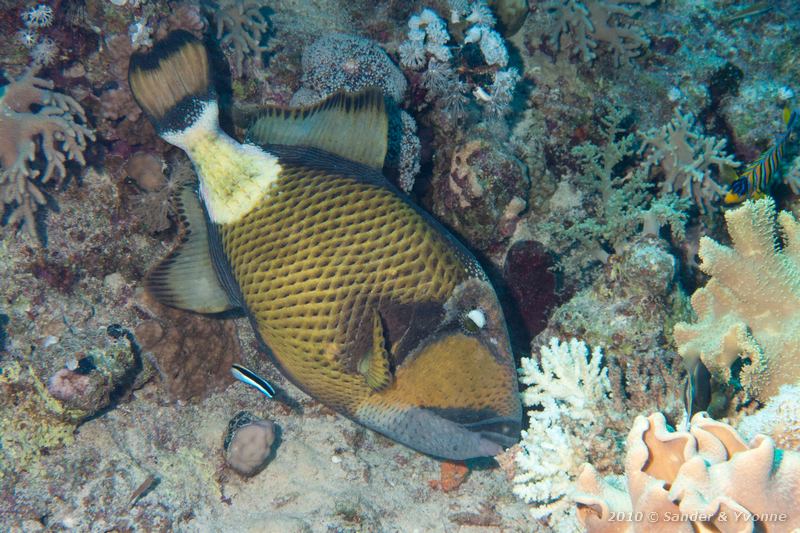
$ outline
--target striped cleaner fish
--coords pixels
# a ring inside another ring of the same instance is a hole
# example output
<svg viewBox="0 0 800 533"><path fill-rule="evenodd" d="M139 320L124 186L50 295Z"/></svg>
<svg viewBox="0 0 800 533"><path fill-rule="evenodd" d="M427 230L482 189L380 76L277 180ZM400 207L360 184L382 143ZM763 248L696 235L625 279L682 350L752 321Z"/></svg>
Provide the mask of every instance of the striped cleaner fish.
<svg viewBox="0 0 800 533"><path fill-rule="evenodd" d="M256 389L270 399L275 398L276 392L273 386L265 379L251 370L239 364L233 364L231 367L231 373L234 378Z"/></svg>
<svg viewBox="0 0 800 533"><path fill-rule="evenodd" d="M769 193L775 177L778 173L785 146L797 124L797 111L789 112L787 108L784 112L784 121L787 125L786 130L781 136L777 137L773 146L765 152L755 161L747 166L739 175L738 179L731 183L730 188L723 200L726 205L738 204L749 198L757 199L762 198Z"/></svg>
<svg viewBox="0 0 800 533"><path fill-rule="evenodd" d="M474 257L427 213L403 198L381 173L387 146L388 119L383 96L375 89L352 95L339 93L314 106L292 111L270 106L257 113L234 118L247 133L241 143L219 129L217 103L205 47L187 32L174 32L149 52L133 54L128 81L136 99L163 139L187 152L199 176L199 190L182 190L180 208L184 225L182 244L150 273L146 286L160 301L175 307L207 313L243 308L273 361L289 379L308 394L346 416L416 450L441 458L458 459L495 455L519 440L522 412L506 324L494 290Z"/></svg>

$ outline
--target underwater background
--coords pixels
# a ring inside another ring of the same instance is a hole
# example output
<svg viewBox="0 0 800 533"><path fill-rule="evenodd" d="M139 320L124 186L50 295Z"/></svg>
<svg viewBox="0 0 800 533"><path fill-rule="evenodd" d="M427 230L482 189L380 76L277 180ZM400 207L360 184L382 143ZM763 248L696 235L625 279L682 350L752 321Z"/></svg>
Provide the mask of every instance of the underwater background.
<svg viewBox="0 0 800 533"><path fill-rule="evenodd" d="M440 0L436 1L290 0L49 0L42 2L0 0L0 319L0 530L153 531L800 531L800 163L795 114L800 75L800 5L790 0L767 2L656 0ZM305 107L338 92L378 87L391 107L385 175L411 201L433 215L478 257L500 297L512 342L525 412L521 442L495 457L449 462L423 455L346 419L293 386L266 358L247 319L209 317L164 306L144 290L144 276L185 237L175 193L197 178L185 153L161 140L130 92L128 61L177 29L190 32L208 47L224 130L237 137L234 116L270 105ZM231 365L243 365L287 393L277 402L233 379Z"/></svg>

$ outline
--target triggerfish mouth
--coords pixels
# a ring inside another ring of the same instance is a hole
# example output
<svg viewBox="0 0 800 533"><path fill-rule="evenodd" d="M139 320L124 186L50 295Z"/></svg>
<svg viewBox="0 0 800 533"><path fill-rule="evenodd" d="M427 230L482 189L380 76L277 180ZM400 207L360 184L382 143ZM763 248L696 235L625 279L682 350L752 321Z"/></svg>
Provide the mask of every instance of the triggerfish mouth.
<svg viewBox="0 0 800 533"><path fill-rule="evenodd" d="M271 358L287 378L312 397L357 422L418 451L451 460L496 455L519 440L522 412L506 324L495 292L473 255L428 214L402 197L381 173L387 148L388 121L385 100L377 89L353 94L338 93L313 106L296 109L270 107L235 119L245 133L242 143L221 130L207 52L203 45L186 31L174 32L148 52L133 54L128 77L133 94L163 139L187 152L199 177L199 188L184 188L180 197L183 231L182 244L149 273L147 289L164 304L201 313L216 313L238 309L245 311Z"/></svg>

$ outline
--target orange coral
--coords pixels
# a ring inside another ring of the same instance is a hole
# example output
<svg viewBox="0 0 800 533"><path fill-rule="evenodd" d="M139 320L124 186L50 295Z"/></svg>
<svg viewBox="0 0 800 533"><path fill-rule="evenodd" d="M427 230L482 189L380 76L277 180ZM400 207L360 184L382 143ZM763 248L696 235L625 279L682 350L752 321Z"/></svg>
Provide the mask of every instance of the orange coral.
<svg viewBox="0 0 800 533"><path fill-rule="evenodd" d="M466 479L469 473L469 469L463 461L442 461L440 464L440 480L430 480L429 485L431 488L445 492L451 492L461 486Z"/></svg>

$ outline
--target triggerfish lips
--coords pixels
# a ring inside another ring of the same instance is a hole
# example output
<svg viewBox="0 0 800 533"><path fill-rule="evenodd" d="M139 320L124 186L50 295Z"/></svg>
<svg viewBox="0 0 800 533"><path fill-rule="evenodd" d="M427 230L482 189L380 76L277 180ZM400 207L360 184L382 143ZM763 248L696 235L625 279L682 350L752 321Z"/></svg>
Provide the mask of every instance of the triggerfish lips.
<svg viewBox="0 0 800 533"><path fill-rule="evenodd" d="M521 413L520 401L516 393L514 372L478 338L461 333L452 333L429 343L398 371L395 386L381 393L370 396L356 412L356 418L366 425L398 441L431 455L453 459L463 459L481 456L496 455L519 440Z"/></svg>

